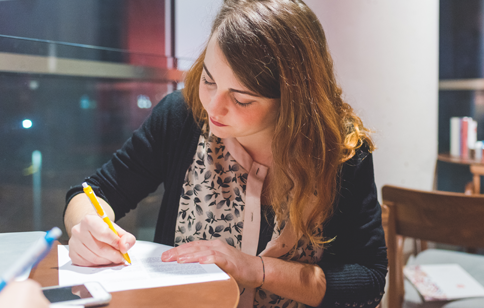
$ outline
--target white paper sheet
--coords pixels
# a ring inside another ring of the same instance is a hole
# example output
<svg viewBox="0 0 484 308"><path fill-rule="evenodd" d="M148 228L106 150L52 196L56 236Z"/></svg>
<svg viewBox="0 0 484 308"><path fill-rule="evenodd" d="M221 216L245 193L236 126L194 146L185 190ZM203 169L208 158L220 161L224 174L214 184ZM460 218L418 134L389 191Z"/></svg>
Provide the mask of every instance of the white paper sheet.
<svg viewBox="0 0 484 308"><path fill-rule="evenodd" d="M183 264L179 264L175 262L161 262L161 253L173 247L145 241L137 241L135 245L128 251L132 264L128 266L123 265L117 266L95 267L81 267L73 265L69 256L68 246L58 245L59 282L59 286L77 284L92 281L99 281L108 292L176 285L186 284L229 279L229 276L214 264L201 264L195 263Z"/></svg>
<svg viewBox="0 0 484 308"><path fill-rule="evenodd" d="M38 231L33 231L31 232L22 232L4 233L0 233L0 258L2 261L0 264L0 277L34 244L41 238L45 236L46 232ZM27 279L32 268L28 268L24 273L16 278L17 281L22 281Z"/></svg>
<svg viewBox="0 0 484 308"><path fill-rule="evenodd" d="M404 271L405 276L413 283L419 292L426 301L432 301L449 300L473 297L480 297L484 296L484 287L477 281L458 264L427 264L423 265L413 265L405 266Z"/></svg>

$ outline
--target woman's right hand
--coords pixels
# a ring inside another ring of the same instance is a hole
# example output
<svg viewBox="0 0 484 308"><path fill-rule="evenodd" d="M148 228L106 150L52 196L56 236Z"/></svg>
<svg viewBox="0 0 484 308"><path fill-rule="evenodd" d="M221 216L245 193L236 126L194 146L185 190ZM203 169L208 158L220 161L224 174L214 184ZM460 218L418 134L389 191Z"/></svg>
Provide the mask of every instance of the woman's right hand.
<svg viewBox="0 0 484 308"><path fill-rule="evenodd" d="M40 285L36 282L30 279L22 282L13 282L9 284L1 291L0 296L0 307L30 308L48 308L50 303L49 302L42 293Z"/></svg>
<svg viewBox="0 0 484 308"><path fill-rule="evenodd" d="M118 237L98 215L88 214L82 218L80 222L72 227L71 232L71 236L69 242L69 255L74 265L83 266L92 266L124 263L124 259L121 253L125 253L135 244L136 240L134 236L124 230L114 223L113 224L119 235Z"/></svg>

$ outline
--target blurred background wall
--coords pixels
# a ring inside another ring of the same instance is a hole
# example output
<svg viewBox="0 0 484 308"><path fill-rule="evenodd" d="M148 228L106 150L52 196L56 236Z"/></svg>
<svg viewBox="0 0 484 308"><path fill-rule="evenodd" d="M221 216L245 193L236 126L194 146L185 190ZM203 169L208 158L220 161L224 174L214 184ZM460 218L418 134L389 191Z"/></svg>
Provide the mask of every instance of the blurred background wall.
<svg viewBox="0 0 484 308"><path fill-rule="evenodd" d="M45 229L62 224L65 191L72 185L78 184L110 157L142 122L156 102L174 89L183 87L182 72L189 67L207 41L212 20L223 0L84 0L0 1L0 232ZM482 54L484 43L484 0L402 0L396 1L374 0L306 0L323 24L334 60L338 80L343 89L345 98L373 131L378 149L374 153L376 182L379 188L387 183L415 188L461 191L471 178L468 165L451 163L438 159L449 149L449 119L453 116L472 116L478 121L478 139L484 139L484 98ZM142 239L151 239L156 211L162 192L161 187L134 213L120 222ZM474 80L479 86L443 86L443 82Z"/></svg>

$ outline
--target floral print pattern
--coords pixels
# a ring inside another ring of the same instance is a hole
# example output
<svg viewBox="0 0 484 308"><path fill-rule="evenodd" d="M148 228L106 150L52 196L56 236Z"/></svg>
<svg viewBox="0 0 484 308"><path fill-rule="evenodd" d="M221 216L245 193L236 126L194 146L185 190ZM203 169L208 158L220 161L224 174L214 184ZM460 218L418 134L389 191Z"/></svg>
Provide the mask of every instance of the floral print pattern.
<svg viewBox="0 0 484 308"><path fill-rule="evenodd" d="M248 174L246 170L235 161L226 149L220 138L210 135L207 139L202 135L199 141L198 147L192 163L186 174L180 201L177 224L175 235L175 246L197 240L205 240L220 239L224 240L230 245L239 249L241 247L243 223L243 214L245 203L245 193Z"/></svg>
<svg viewBox="0 0 484 308"><path fill-rule="evenodd" d="M201 134L196 152L191 165L186 173L179 205L175 236L175 246L198 240L211 240L215 239L224 240L230 245L241 250L244 221L244 212L248 172L230 154L221 139L211 134ZM305 305L292 300L281 297L266 290L260 289L255 292L254 307L261 308L286 308L290 307L299 308L305 307ZM307 238L303 237L298 242L296 252L292 251L282 258L313 264L320 260L322 255L322 249L314 249ZM283 223L280 228L274 228L273 239L279 236L284 225Z"/></svg>

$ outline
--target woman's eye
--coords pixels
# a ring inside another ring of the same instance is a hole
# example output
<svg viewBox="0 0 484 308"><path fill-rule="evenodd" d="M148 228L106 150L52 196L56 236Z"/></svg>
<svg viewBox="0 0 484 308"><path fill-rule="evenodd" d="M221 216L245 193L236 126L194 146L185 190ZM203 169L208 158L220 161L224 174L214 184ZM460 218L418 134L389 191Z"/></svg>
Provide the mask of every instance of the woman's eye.
<svg viewBox="0 0 484 308"><path fill-rule="evenodd" d="M234 100L236 103L238 105L242 107L247 107L252 104L252 102L244 103L239 102L238 100L234 98Z"/></svg>
<svg viewBox="0 0 484 308"><path fill-rule="evenodd" d="M205 77L204 75L202 78L203 83L207 85L215 85L215 82L209 82Z"/></svg>

